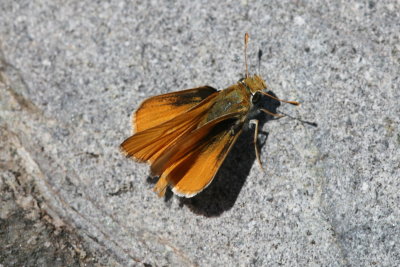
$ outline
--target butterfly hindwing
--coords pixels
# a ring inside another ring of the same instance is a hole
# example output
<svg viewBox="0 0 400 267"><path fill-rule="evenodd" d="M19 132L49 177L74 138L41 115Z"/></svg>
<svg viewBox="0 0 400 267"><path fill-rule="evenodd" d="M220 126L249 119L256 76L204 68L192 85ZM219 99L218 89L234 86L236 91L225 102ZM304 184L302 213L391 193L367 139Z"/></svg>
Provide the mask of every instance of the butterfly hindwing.
<svg viewBox="0 0 400 267"><path fill-rule="evenodd" d="M200 128L181 138L152 164L151 168L153 175L160 175L159 182L155 185L155 190L159 195L163 195L168 184L170 185L174 193L181 196L190 197L198 193L208 186L213 179L222 163L241 132L243 122L240 121L240 112L228 114L221 117L204 125Z"/></svg>

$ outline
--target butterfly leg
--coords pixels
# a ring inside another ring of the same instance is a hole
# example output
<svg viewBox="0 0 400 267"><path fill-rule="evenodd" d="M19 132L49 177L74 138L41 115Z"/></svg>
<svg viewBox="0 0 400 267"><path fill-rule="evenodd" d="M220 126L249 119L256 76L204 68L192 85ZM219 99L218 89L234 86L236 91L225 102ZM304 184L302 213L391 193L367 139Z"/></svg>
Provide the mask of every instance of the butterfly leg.
<svg viewBox="0 0 400 267"><path fill-rule="evenodd" d="M303 123L316 127L318 126L317 123L313 122L306 121L295 117L293 117L287 114L281 113L283 114L277 114L269 111L265 109L259 109L263 112L272 116L274 116L278 118L284 117L286 116L290 118L301 122L302 123Z"/></svg>
<svg viewBox="0 0 400 267"><path fill-rule="evenodd" d="M258 146L257 144L258 136L259 121L257 119L253 119L249 121L250 124L254 124L255 126L254 139L253 137L254 149L255 149L256 157L262 171L264 171L260 158Z"/></svg>

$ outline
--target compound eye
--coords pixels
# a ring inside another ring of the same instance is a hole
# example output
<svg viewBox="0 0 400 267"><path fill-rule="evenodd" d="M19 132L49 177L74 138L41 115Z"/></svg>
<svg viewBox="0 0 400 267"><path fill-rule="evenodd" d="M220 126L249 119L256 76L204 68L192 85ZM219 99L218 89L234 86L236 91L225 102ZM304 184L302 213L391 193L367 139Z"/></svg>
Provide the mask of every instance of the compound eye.
<svg viewBox="0 0 400 267"><path fill-rule="evenodd" d="M257 91L257 93L256 91L252 97L252 103L255 104L259 102L261 98L261 93Z"/></svg>

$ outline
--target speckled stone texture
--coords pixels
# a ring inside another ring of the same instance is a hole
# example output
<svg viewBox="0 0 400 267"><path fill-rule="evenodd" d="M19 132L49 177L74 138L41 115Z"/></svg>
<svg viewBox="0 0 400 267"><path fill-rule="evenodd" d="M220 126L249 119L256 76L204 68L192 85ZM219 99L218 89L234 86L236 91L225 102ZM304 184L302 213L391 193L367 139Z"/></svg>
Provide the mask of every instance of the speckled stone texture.
<svg viewBox="0 0 400 267"><path fill-rule="evenodd" d="M74 230L96 256L122 266L147 264L155 266L296 266L400 266L400 260L400 78L400 3L395 1L231 1L224 3L213 1L20 1L2 0L0 5L0 127L10 138L0 139L15 150L23 167L32 179L39 205L53 220ZM130 114L146 97L207 84L222 89L236 82L244 74L243 34L250 33L249 56L251 73L258 72L266 79L271 91L281 98L302 101L300 108L282 104L277 110L319 124L316 128L289 118L263 120L260 136L264 173L256 163L249 130L240 138L210 187L193 199L181 199L170 194L163 200L152 192L152 181L148 177L148 166L127 159L119 152L119 145L130 133ZM8 171L12 164L2 162L3 181L19 181L8 176L18 175ZM259 49L263 53L259 64L258 57Z"/></svg>

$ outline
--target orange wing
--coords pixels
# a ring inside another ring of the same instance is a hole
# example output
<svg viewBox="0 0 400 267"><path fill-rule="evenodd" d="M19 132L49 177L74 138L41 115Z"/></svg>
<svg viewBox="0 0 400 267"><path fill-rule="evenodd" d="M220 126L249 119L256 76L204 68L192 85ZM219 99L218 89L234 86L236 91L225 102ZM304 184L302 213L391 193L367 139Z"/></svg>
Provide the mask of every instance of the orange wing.
<svg viewBox="0 0 400 267"><path fill-rule="evenodd" d="M134 132L140 132L165 122L181 114L195 106L208 97L217 91L217 90L209 86L201 87L155 96L145 100L134 114L132 123Z"/></svg>
<svg viewBox="0 0 400 267"><path fill-rule="evenodd" d="M164 122L153 127L138 132L124 141L121 145L121 149L128 157L132 157L141 162L146 161L152 162L156 159L173 144L178 139L182 136L196 129L199 123L204 117L210 106L214 104L217 93L209 97L190 110L168 120L164 118L164 114L160 114L152 119L157 119L157 117L161 117Z"/></svg>
<svg viewBox="0 0 400 267"><path fill-rule="evenodd" d="M206 124L200 128L181 138L152 164L151 169L153 174L161 176L154 189L161 197L164 194L167 186L171 185L173 192L179 196L192 197L204 189L210 184L228 153L240 134L243 122L240 122L241 112L226 115L219 118Z"/></svg>

